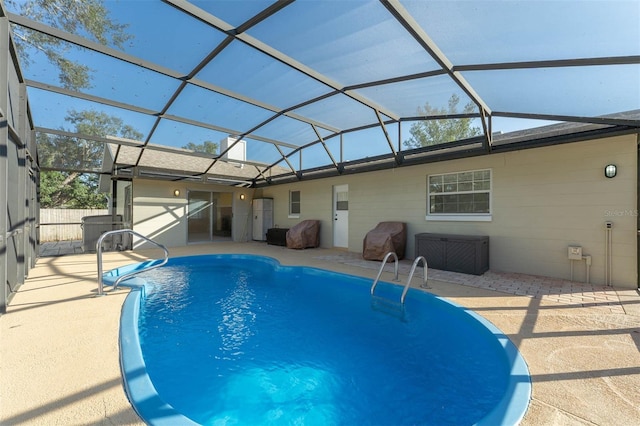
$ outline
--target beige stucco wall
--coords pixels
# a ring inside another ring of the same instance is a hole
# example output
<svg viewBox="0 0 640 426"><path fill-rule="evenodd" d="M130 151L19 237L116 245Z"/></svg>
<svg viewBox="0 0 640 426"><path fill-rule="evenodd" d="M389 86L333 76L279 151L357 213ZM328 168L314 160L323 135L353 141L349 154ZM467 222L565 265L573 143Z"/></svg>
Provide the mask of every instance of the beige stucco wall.
<svg viewBox="0 0 640 426"><path fill-rule="evenodd" d="M237 241L247 241L251 235L251 200L254 190L250 189L225 186L178 182L171 182L142 179L135 179L133 183L133 230L150 238L159 243L169 247L183 246L187 244L187 195L189 190L207 191L233 194L224 198L225 205L230 203L233 209L232 232L232 240ZM134 248L151 247L139 241L134 240ZM176 189L180 191L180 195L176 197L173 193ZM240 200L240 194L246 194L245 200Z"/></svg>
<svg viewBox="0 0 640 426"><path fill-rule="evenodd" d="M321 247L332 247L332 186L340 184L349 184L349 251L361 252L364 235L380 221L404 221L408 227L407 257L414 256L414 234L424 232L490 236L490 266L492 270L524 273L570 279L570 262L567 257L567 246L582 245L584 255L592 255L590 278L591 283L604 283L605 221L613 221L613 285L637 288L636 260L637 210L637 135L630 135L592 141L574 143L360 174L267 187L257 191L257 195L274 198L274 224L280 227L289 227L305 219L321 219ZM487 168L492 169L492 220L487 222L426 221L426 175ZM288 218L289 190L301 190L301 214L299 218ZM583 281L586 277L586 262L574 262L574 280ZM618 165L618 175L612 179L604 178L603 169L609 162Z"/></svg>

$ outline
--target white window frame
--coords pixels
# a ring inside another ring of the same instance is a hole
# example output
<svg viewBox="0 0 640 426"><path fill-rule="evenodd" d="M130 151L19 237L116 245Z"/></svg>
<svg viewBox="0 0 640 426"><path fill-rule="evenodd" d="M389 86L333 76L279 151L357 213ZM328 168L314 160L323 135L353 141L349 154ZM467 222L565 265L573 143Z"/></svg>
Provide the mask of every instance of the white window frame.
<svg viewBox="0 0 640 426"><path fill-rule="evenodd" d="M428 221L491 221L493 205L492 197L493 177L492 169L483 169L469 170L446 173L442 173L427 175L426 185L427 184L426 196L427 212L425 219ZM488 193L489 197L489 213L431 213L431 197L435 193L431 193L431 189L430 185L431 177L441 176L460 175L466 173L475 173L478 172L489 172L489 189L462 191L448 191L437 194L461 194Z"/></svg>
<svg viewBox="0 0 640 426"><path fill-rule="evenodd" d="M301 191L299 190L290 190L289 193L289 207L288 218L298 218L300 217L301 207ZM294 203L298 204L298 208L299 212L297 213L293 213L293 208ZM293 200L292 194L294 193L298 193L298 200L299 201L295 202Z"/></svg>

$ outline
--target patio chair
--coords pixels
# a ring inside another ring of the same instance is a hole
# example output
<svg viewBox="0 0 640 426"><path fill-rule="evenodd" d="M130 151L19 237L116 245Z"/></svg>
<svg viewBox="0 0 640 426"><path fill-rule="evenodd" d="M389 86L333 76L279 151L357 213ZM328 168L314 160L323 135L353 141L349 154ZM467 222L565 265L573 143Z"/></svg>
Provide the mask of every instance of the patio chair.
<svg viewBox="0 0 640 426"><path fill-rule="evenodd" d="M320 220L304 220L289 229L286 234L286 248L296 249L315 248L319 246L319 242Z"/></svg>
<svg viewBox="0 0 640 426"><path fill-rule="evenodd" d="M376 227L367 233L363 241L363 258L367 260L383 260L385 255L389 252L395 252L399 260L404 259L407 234L406 227L406 223L400 222L380 222Z"/></svg>

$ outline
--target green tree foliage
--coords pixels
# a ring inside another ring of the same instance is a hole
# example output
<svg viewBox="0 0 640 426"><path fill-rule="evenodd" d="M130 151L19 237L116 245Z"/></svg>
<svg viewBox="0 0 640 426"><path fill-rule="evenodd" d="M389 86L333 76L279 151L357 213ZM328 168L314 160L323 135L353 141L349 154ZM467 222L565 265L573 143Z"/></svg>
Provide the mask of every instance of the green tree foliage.
<svg viewBox="0 0 640 426"><path fill-rule="evenodd" d="M104 143L63 135L56 135L39 133L37 142L40 167L42 169L40 185L40 199L41 207L96 208L102 208L106 206L104 194L98 193L98 186L99 174L90 171L99 171L104 152ZM77 111L71 110L64 120L75 128L65 131L80 134L102 137L115 136L138 140L144 136L132 127L123 123L121 119L93 110Z"/></svg>
<svg viewBox="0 0 640 426"><path fill-rule="evenodd" d="M218 144L207 140L201 144L197 144L189 142L181 148L191 150L197 152L202 152L212 154L218 154Z"/></svg>
<svg viewBox="0 0 640 426"><path fill-rule="evenodd" d="M414 123L410 129L411 137L403 143L406 148L416 148L464 139L480 135L482 131L477 127L472 127L472 119L468 118L460 118L458 119L440 119L426 120ZM448 108L433 108L427 102L423 108L418 108L418 115L429 116L439 116L458 113L458 104L460 99L457 95L453 94L448 102ZM474 103L469 103L463 108L463 113L473 113L475 109Z"/></svg>
<svg viewBox="0 0 640 426"><path fill-rule="evenodd" d="M42 207L55 207L86 208L107 206L104 195L97 192L99 174L85 171L99 170L104 148L102 143L71 137L38 133L37 138L39 163L42 170L40 177L40 201ZM121 49L133 36L126 32L127 25L118 24L112 20L103 0L6 0L8 7L23 16L61 30L78 35L107 46ZM12 29L22 67L28 68L38 55L43 55L58 69L60 85L66 89L79 90L92 87L92 70L88 64L80 63L69 59L77 47L69 43L27 28L14 25ZM96 111L78 111L70 110L65 120L73 126L75 131L83 134L101 136L114 135L140 140L142 135L130 126L125 125L121 120Z"/></svg>
<svg viewBox="0 0 640 426"><path fill-rule="evenodd" d="M81 173L71 180L68 172L56 171L42 171L40 181L40 202L42 208L107 208L107 199L104 194L98 192L98 175L90 173Z"/></svg>
<svg viewBox="0 0 640 426"><path fill-rule="evenodd" d="M118 24L112 21L102 0L7 0L7 4L21 15L59 29L86 37L101 44L122 49L124 43L134 37L126 32L127 25ZM24 67L28 67L31 63L31 55L43 54L59 69L59 79L63 88L78 90L91 87L91 69L87 64L83 64L69 60L67 55L73 47L69 43L23 27L14 26L13 30L20 60Z"/></svg>

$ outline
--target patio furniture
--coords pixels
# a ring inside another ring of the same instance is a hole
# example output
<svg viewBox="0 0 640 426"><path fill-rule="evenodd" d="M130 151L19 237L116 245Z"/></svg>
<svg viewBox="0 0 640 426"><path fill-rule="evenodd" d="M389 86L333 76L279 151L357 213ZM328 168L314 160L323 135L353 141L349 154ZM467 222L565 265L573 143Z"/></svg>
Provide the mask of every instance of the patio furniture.
<svg viewBox="0 0 640 426"><path fill-rule="evenodd" d="M289 228L271 228L267 230L266 236L267 240L267 244L271 245L286 246L286 235Z"/></svg>
<svg viewBox="0 0 640 426"><path fill-rule="evenodd" d="M406 229L406 223L400 222L380 222L376 227L367 233L363 241L363 258L369 260L383 260L384 256L389 252L395 252L399 260L404 259L407 234Z"/></svg>
<svg viewBox="0 0 640 426"><path fill-rule="evenodd" d="M423 256L427 259L429 268L469 274L480 275L489 270L489 236L483 236L457 235L452 234L419 233L415 235L415 257Z"/></svg>
<svg viewBox="0 0 640 426"><path fill-rule="evenodd" d="M286 234L286 248L296 249L315 248L319 246L319 242L320 220L304 220L288 230Z"/></svg>

